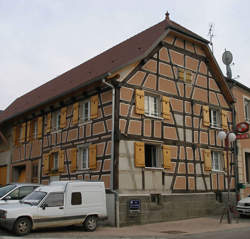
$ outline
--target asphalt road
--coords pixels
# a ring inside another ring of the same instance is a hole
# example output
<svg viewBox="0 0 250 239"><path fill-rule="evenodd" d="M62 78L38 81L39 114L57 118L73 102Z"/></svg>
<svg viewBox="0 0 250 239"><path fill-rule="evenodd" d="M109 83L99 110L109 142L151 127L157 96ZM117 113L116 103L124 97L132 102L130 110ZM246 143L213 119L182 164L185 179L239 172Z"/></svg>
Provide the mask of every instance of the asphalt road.
<svg viewBox="0 0 250 239"><path fill-rule="evenodd" d="M234 228L230 226L226 229L215 231L206 232L190 234L185 233L185 229L183 228L169 230L162 230L156 235L148 234L132 236L131 233L129 235L113 234L111 233L116 229L101 227L95 232L85 232L82 227L72 227L56 228L44 229L36 230L32 232L24 237L17 237L12 234L6 230L0 229L0 239L35 239L55 239L59 238L66 239L80 239L89 238L93 239L98 238L106 239L110 238L114 239L119 238L119 239L124 238L128 239L130 238L134 238L138 239L147 238L153 239L157 238L182 239L233 239L250 239L250 218L241 218L239 224L244 226L240 228ZM196 221L191 226L197 226ZM243 224L247 222L249 224Z"/></svg>

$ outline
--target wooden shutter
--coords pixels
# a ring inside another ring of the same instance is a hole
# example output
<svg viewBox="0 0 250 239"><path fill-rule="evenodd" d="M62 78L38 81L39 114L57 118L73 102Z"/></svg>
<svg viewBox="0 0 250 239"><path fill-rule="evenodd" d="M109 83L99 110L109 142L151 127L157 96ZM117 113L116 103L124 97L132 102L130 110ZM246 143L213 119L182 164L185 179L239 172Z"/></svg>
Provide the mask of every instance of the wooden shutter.
<svg viewBox="0 0 250 239"><path fill-rule="evenodd" d="M71 167L71 171L76 171L77 169L77 148L72 148L70 152Z"/></svg>
<svg viewBox="0 0 250 239"><path fill-rule="evenodd" d="M21 132L21 136L20 140L22 143L25 142L25 138L26 128L26 123L23 123L21 127L22 127Z"/></svg>
<svg viewBox="0 0 250 239"><path fill-rule="evenodd" d="M52 123L51 125L52 120L51 122L52 115L53 114L49 113L47 115L47 122L46 129L46 133L49 133L51 131L51 127Z"/></svg>
<svg viewBox="0 0 250 239"><path fill-rule="evenodd" d="M186 71L186 75L185 82L191 84L192 82L192 73L190 71Z"/></svg>
<svg viewBox="0 0 250 239"><path fill-rule="evenodd" d="M209 149L205 149L203 153L204 153L204 170L207 171L211 171L212 167L211 152Z"/></svg>
<svg viewBox="0 0 250 239"><path fill-rule="evenodd" d="M96 160L96 145L92 144L93 145L89 145L89 168L92 169L96 169L97 165Z"/></svg>
<svg viewBox="0 0 250 239"><path fill-rule="evenodd" d="M38 116L37 129L37 138L40 139L42 138L42 130L43 126L42 122L43 124L43 119L41 115L39 118Z"/></svg>
<svg viewBox="0 0 250 239"><path fill-rule="evenodd" d="M91 113L90 118L93 119L97 118L98 116L98 95L93 95L95 96L92 96L90 101L91 103Z"/></svg>
<svg viewBox="0 0 250 239"><path fill-rule="evenodd" d="M210 126L210 122L209 111L209 106L205 105L202 107L203 121L203 125L206 126Z"/></svg>
<svg viewBox="0 0 250 239"><path fill-rule="evenodd" d="M142 142L135 142L134 145L134 153L135 167L145 167L145 160L144 143Z"/></svg>
<svg viewBox="0 0 250 239"><path fill-rule="evenodd" d="M184 72L185 74L184 69L180 68L179 68L178 69L178 77L180 80L184 80Z"/></svg>
<svg viewBox="0 0 250 239"><path fill-rule="evenodd" d="M135 112L138 114L144 114L144 92L145 91L141 90L136 89L135 95L136 93L135 104Z"/></svg>
<svg viewBox="0 0 250 239"><path fill-rule="evenodd" d="M225 150L223 153L224 158L223 156L224 160L224 169L227 173L227 162L228 164L227 159L227 153Z"/></svg>
<svg viewBox="0 0 250 239"><path fill-rule="evenodd" d="M72 121L73 125L74 125L78 124L79 114L79 104L77 101L75 104L74 102L73 109L73 117Z"/></svg>
<svg viewBox="0 0 250 239"><path fill-rule="evenodd" d="M14 145L18 145L19 144L20 132L20 126L18 125L19 126L15 126L13 129L13 141Z"/></svg>
<svg viewBox="0 0 250 239"><path fill-rule="evenodd" d="M165 169L169 169L170 170L172 169L171 156L171 148L169 146L165 145L163 145L163 165Z"/></svg>
<svg viewBox="0 0 250 239"><path fill-rule="evenodd" d="M222 110L221 114L222 118L222 128L225 130L229 129L228 128L227 115L227 111L223 110Z"/></svg>
<svg viewBox="0 0 250 239"><path fill-rule="evenodd" d="M48 154L44 154L43 157L43 174L46 175L49 173L49 154L47 153Z"/></svg>
<svg viewBox="0 0 250 239"><path fill-rule="evenodd" d="M162 98L162 110L163 118L166 119L170 119L170 101L168 97L164 96Z"/></svg>
<svg viewBox="0 0 250 239"><path fill-rule="evenodd" d="M61 173L65 172L64 171L64 150L60 150L58 154L60 154L57 156L59 156L58 171Z"/></svg>
<svg viewBox="0 0 250 239"><path fill-rule="evenodd" d="M31 139L31 121L28 121L27 124L27 141L30 141Z"/></svg>
<svg viewBox="0 0 250 239"><path fill-rule="evenodd" d="M61 107L60 116L60 128L66 128L67 122L66 118L67 114L67 107L63 107L62 109Z"/></svg>

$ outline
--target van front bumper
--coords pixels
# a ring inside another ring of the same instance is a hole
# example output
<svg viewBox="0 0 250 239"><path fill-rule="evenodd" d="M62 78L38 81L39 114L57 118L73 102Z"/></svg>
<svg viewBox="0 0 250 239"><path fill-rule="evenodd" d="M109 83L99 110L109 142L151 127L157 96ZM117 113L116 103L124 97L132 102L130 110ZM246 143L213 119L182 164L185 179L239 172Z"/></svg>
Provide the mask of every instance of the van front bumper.
<svg viewBox="0 0 250 239"><path fill-rule="evenodd" d="M0 218L0 227L6 228L7 229L11 231L13 228L15 221L15 219L6 219Z"/></svg>

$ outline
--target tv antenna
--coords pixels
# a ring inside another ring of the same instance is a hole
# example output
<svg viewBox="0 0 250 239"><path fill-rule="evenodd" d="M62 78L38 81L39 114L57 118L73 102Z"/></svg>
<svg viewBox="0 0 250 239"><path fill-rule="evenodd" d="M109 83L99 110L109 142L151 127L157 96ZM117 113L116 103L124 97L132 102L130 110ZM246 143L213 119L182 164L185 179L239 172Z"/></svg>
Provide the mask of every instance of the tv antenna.
<svg viewBox="0 0 250 239"><path fill-rule="evenodd" d="M213 46L213 37L215 37L214 32L214 25L215 24L211 23L209 25L209 30L208 34L210 41L209 39L209 43L211 46L212 53L213 53L213 49L214 51Z"/></svg>

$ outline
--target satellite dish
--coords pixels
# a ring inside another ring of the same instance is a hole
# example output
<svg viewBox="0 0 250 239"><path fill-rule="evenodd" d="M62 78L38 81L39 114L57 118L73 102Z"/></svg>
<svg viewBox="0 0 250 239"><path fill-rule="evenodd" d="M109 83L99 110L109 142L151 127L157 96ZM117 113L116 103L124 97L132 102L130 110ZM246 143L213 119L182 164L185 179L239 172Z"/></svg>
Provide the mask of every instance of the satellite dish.
<svg viewBox="0 0 250 239"><path fill-rule="evenodd" d="M230 65L232 63L233 59L232 53L229 51L225 50L225 51L222 56L222 60L225 65Z"/></svg>

